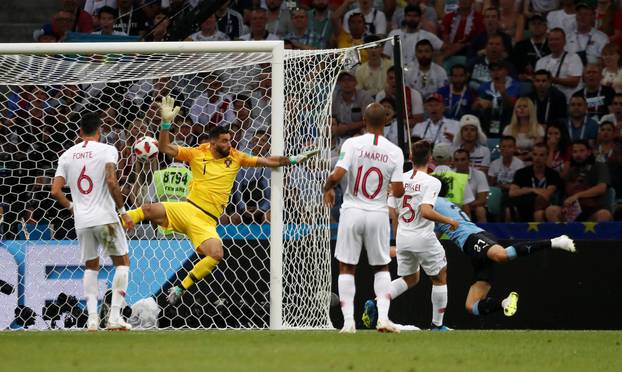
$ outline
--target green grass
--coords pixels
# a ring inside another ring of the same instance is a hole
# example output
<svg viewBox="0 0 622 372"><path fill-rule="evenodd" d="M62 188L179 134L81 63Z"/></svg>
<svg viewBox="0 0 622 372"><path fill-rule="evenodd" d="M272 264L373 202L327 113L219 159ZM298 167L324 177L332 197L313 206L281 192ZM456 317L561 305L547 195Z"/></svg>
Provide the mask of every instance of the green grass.
<svg viewBox="0 0 622 372"><path fill-rule="evenodd" d="M151 332L106 333L66 332L0 332L0 371L251 371L444 371L622 371L622 332L580 331L457 331L447 333L415 332L396 334L381 334L371 331L361 331L353 335L342 335L334 331L155 331Z"/></svg>

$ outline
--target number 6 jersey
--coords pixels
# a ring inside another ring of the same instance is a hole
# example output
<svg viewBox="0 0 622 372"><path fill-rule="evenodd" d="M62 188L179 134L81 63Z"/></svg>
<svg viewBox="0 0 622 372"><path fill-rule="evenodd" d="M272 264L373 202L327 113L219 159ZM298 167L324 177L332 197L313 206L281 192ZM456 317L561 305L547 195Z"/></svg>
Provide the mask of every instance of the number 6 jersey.
<svg viewBox="0 0 622 372"><path fill-rule="evenodd" d="M350 138L343 143L336 166L347 170L347 185L341 209L352 208L373 211L387 211L386 207L388 194L388 186L390 182L403 182L403 168L404 158L401 149L382 136L371 134L366 134Z"/></svg>
<svg viewBox="0 0 622 372"><path fill-rule="evenodd" d="M107 163L112 163L116 166L118 159L118 152L115 147L95 141L85 141L71 147L60 156L55 176L63 177L71 192L75 225L77 229L119 222L114 201L109 191L106 181L105 167Z"/></svg>

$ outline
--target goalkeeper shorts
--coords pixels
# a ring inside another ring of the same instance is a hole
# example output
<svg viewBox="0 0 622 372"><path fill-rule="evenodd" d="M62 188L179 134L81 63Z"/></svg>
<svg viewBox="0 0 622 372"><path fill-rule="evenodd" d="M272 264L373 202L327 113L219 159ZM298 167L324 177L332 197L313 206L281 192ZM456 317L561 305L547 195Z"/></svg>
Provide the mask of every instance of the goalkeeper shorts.
<svg viewBox="0 0 622 372"><path fill-rule="evenodd" d="M165 209L168 221L168 226L161 226L165 229L171 229L177 232L187 235L196 250L204 241L214 238L221 240L216 230L217 222L214 218L209 216L196 206L184 201L185 202L161 202Z"/></svg>

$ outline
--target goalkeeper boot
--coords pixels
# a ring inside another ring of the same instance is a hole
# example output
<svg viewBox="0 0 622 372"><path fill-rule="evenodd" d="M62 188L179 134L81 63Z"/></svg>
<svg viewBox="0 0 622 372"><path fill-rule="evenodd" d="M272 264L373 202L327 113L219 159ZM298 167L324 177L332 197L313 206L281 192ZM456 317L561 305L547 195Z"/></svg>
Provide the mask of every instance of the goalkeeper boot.
<svg viewBox="0 0 622 372"><path fill-rule="evenodd" d="M574 243L575 242L566 235L561 235L561 236L551 239L551 244L552 248L554 248L567 251L572 253L576 253L576 249Z"/></svg>
<svg viewBox="0 0 622 372"><path fill-rule="evenodd" d="M519 297L517 293L515 292L511 292L507 298L506 298L502 301L502 305L504 313L505 316L509 317L513 316L516 312L518 307L518 301Z"/></svg>
<svg viewBox="0 0 622 372"><path fill-rule="evenodd" d="M128 331L132 329L132 326L128 323L123 320L121 317L115 320L110 320L108 321L106 329L110 331Z"/></svg>
<svg viewBox="0 0 622 372"><path fill-rule="evenodd" d="M87 331L92 332L97 331L99 327L99 318L97 314L91 314L93 315L89 315L87 323Z"/></svg>
<svg viewBox="0 0 622 372"><path fill-rule="evenodd" d="M173 286L175 287L170 288L167 295L167 300L169 304L174 305L179 302L182 296L185 291L184 289L178 286Z"/></svg>
<svg viewBox="0 0 622 372"><path fill-rule="evenodd" d="M376 327L377 319L377 309L375 300L371 299L365 302L363 316L362 314L362 319L363 323L366 328L372 329Z"/></svg>
<svg viewBox="0 0 622 372"><path fill-rule="evenodd" d="M383 333L400 333L400 329L392 322L388 319L384 320L378 320L377 323L376 328L378 332Z"/></svg>

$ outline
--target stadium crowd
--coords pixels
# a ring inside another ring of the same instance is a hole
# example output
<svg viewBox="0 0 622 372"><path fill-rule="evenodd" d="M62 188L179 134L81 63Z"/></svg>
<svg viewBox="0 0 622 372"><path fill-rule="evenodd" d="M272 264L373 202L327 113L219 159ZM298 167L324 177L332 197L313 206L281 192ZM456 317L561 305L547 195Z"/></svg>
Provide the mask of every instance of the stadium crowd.
<svg viewBox="0 0 622 372"><path fill-rule="evenodd" d="M465 209L477 221L604 221L622 218L615 195L622 197L622 23L622 6L611 0L446 0L301 0L293 3L281 0L251 0L227 1L206 19L195 19L203 3L199 0L63 0L49 23L32 32L35 42L67 42L87 36L93 41L118 40L165 41L284 40L288 49L345 48L375 41L377 45L360 52L360 64L338 76L332 107L333 165L344 140L363 131L362 113L369 102L380 102L387 111L386 137L397 144L399 128L396 119L396 79L392 43L379 41L397 34L401 37L404 72L404 114L409 125L406 137L427 139L435 144L434 162L449 165L457 172L467 174L474 200L465 200ZM55 210L47 189L57 153L74 142L74 115L85 109L99 111L104 121L103 140L119 147L121 184L131 206L153 197L153 189L135 186L152 182L148 173L135 170L146 165L133 159L131 146L140 135L156 135L157 99L171 93L182 106L182 116L173 128L174 142L191 146L200 143L206 127L225 124L232 129L234 147L257 154L269 153L269 128L264 120L269 117L271 86L269 69L259 65L258 78L233 95L223 89L224 77L211 74L194 77L199 81L182 84L166 79L149 82L10 88L0 101L0 146L2 185L0 211L4 216L4 228L16 221L33 225L44 220L55 225L59 238L71 237L71 219L67 211ZM269 221L269 170L240 172L233 201L220 222L228 223ZM157 159L146 161L155 170ZM20 236L15 228L6 237ZM332 217L338 221L338 204ZM190 92L184 86L201 87Z"/></svg>

